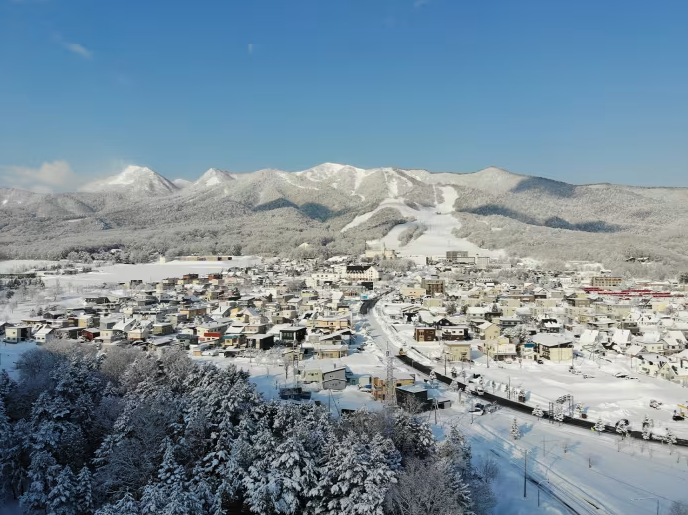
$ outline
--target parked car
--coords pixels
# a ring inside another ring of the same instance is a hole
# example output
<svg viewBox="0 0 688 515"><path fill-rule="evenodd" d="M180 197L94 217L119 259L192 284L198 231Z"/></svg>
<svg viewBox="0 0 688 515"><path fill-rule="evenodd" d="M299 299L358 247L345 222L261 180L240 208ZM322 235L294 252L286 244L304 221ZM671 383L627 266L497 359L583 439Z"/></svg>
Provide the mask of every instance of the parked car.
<svg viewBox="0 0 688 515"><path fill-rule="evenodd" d="M541 365L545 363L544 362L540 357L538 360L537 358L537 363Z"/></svg>
<svg viewBox="0 0 688 515"><path fill-rule="evenodd" d="M483 415L484 411L476 405L468 410L468 414L469 413L480 415Z"/></svg>

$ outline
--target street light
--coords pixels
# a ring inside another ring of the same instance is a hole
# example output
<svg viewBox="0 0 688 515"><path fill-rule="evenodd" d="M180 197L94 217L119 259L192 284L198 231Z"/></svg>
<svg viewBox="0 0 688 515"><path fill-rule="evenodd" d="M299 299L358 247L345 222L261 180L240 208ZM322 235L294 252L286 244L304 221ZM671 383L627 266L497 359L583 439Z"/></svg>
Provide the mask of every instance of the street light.
<svg viewBox="0 0 688 515"><path fill-rule="evenodd" d="M646 497L642 498L632 498L631 501L652 500L652 499L656 500L656 515L659 515L660 511L659 502L659 498L655 497Z"/></svg>

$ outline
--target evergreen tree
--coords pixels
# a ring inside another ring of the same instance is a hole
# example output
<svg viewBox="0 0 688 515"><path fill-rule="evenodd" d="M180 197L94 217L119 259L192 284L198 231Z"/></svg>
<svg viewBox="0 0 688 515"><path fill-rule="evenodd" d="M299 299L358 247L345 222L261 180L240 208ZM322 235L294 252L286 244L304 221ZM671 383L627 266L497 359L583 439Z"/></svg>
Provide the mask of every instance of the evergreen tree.
<svg viewBox="0 0 688 515"><path fill-rule="evenodd" d="M0 499L4 493L11 491L16 494L16 489L21 479L21 447L16 435L14 428L10 422L6 413L4 401L2 396L0 396Z"/></svg>
<svg viewBox="0 0 688 515"><path fill-rule="evenodd" d="M516 418L514 418L512 424L510 431L511 437L515 440L517 440L521 438L521 432Z"/></svg>
<svg viewBox="0 0 688 515"><path fill-rule="evenodd" d="M542 409L539 405L536 405L536 406L533 410L532 414L538 418L539 419L541 419L544 415L544 413Z"/></svg>
<svg viewBox="0 0 688 515"><path fill-rule="evenodd" d="M308 493L317 486L317 467L312 457L303 447L299 439L293 436L288 438L272 451L268 453L249 468L248 474L244 481L246 489L246 502L254 513L267 514L273 513L284 514L297 514L303 512L307 503Z"/></svg>
<svg viewBox="0 0 688 515"><path fill-rule="evenodd" d="M48 497L57 481L57 477L63 469L57 463L52 455L48 451L40 450L32 453L31 463L27 473L30 484L28 490L21 496L20 501L21 505L26 509L28 515L44 515L48 507Z"/></svg>
<svg viewBox="0 0 688 515"><path fill-rule="evenodd" d="M104 506L97 511L95 515L141 515L141 510L139 504L131 494L130 492L126 492L122 498L114 504L109 504Z"/></svg>
<svg viewBox="0 0 688 515"><path fill-rule="evenodd" d="M605 431L606 427L604 423L601 418L598 418L598 419L594 426L594 430L599 433L601 433Z"/></svg>
<svg viewBox="0 0 688 515"><path fill-rule="evenodd" d="M324 464L321 470L322 477L318 485L311 493L313 500L310 507L317 513L332 515L382 515L384 501L388 488L394 480L399 466L400 457L391 441L378 434L369 442L361 442L350 432L341 444L335 443L332 447L333 454Z"/></svg>
<svg viewBox="0 0 688 515"><path fill-rule="evenodd" d="M76 479L75 497L76 503L76 515L90 515L94 510L94 502L92 494L92 475L88 468L84 466L79 473Z"/></svg>
<svg viewBox="0 0 688 515"><path fill-rule="evenodd" d="M665 429L665 434L663 439L663 443L668 443L666 444L672 445L676 443L676 437L672 431L668 428Z"/></svg>
<svg viewBox="0 0 688 515"><path fill-rule="evenodd" d="M562 405L557 403L555 408L554 419L556 421L561 425L562 424L564 420L564 416L563 407Z"/></svg>
<svg viewBox="0 0 688 515"><path fill-rule="evenodd" d="M48 494L47 505L47 511L48 515L74 515L77 510L75 477L69 466L65 466L57 477L55 484Z"/></svg>

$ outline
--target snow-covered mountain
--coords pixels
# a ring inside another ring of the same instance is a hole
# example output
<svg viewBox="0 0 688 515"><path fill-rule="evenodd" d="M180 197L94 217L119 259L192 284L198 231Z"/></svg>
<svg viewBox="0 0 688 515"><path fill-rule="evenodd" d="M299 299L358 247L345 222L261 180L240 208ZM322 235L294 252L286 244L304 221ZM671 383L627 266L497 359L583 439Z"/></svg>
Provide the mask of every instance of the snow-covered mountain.
<svg viewBox="0 0 688 515"><path fill-rule="evenodd" d="M131 165L127 167L122 173L89 183L79 189L79 191L92 193L101 192L119 192L136 196L161 196L173 194L179 191L179 187L169 180L147 167L143 167Z"/></svg>
<svg viewBox="0 0 688 515"><path fill-rule="evenodd" d="M210 168L196 181L189 185L189 190L202 190L214 188L221 188L235 181L236 180L235 176L226 171L215 168Z"/></svg>
<svg viewBox="0 0 688 515"><path fill-rule="evenodd" d="M171 181L171 182L180 189L184 189L192 184L192 181L190 181L186 179L180 178L178 178Z"/></svg>
<svg viewBox="0 0 688 515"><path fill-rule="evenodd" d="M345 164L325 163L293 173L268 168L248 173L229 173L213 167L195 181L169 180L147 167L129 166L121 174L89 183L78 192L47 195L15 189L0 189L0 242L11 248L44 248L50 240L53 249L100 245L125 245L124 240L144 240L154 249L165 251L172 241L180 245L179 252L200 252L199 248L215 249L219 240L247 246L245 252L279 254L299 247L304 241L327 253L361 251L366 239L385 238L390 247L399 233L414 224L425 226L427 232L414 243L434 253L451 244L456 233L483 248L504 249L516 255L541 259L593 259L603 262L611 247L617 263L636 255L655 256L657 262L682 264L688 270L688 247L683 236L688 217L688 188L645 188L610 184L574 185L538 177L516 174L494 166L472 173L432 173L426 170L389 167L365 169ZM191 239L203 240L199 247L184 247L184 233L193 228ZM18 255L44 257L32 249ZM152 235L161 239L158 245L147 239Z"/></svg>

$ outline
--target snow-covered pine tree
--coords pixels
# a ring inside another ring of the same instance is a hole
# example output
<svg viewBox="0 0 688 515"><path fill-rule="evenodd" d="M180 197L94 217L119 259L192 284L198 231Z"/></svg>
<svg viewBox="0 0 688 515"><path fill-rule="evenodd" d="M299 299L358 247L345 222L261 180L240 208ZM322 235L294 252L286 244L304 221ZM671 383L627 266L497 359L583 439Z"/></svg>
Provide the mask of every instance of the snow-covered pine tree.
<svg viewBox="0 0 688 515"><path fill-rule="evenodd" d="M553 419L561 425L563 423L564 419L564 415L563 406L557 402Z"/></svg>
<svg viewBox="0 0 688 515"><path fill-rule="evenodd" d="M15 492L21 477L21 449L13 427L6 412L3 398L0 394L0 497L6 492Z"/></svg>
<svg viewBox="0 0 688 515"><path fill-rule="evenodd" d="M536 418L540 419L544 416L544 412L540 406L539 405L535 405L537 406L533 409L532 415L538 417Z"/></svg>
<svg viewBox="0 0 688 515"><path fill-rule="evenodd" d="M392 442L378 434L370 442L363 442L350 432L342 441L332 446L332 454L321 467L321 478L316 488L311 491L310 509L317 513L325 515L384 515L383 507L387 490L395 479L396 471L399 467L400 457Z"/></svg>
<svg viewBox="0 0 688 515"><path fill-rule="evenodd" d="M202 504L186 486L184 468L177 463L174 454L175 446L168 438L166 445L163 460L158 473L158 481L146 486L140 503L141 511L144 515L202 515Z"/></svg>
<svg viewBox="0 0 688 515"><path fill-rule="evenodd" d="M75 498L76 504L76 515L89 515L93 513L94 503L92 492L92 476L88 467L84 466L79 473L76 478Z"/></svg>
<svg viewBox="0 0 688 515"><path fill-rule="evenodd" d="M624 439L628 436L629 430L629 428L627 424L622 420L617 424L616 428L616 432L620 434L622 439Z"/></svg>
<svg viewBox="0 0 688 515"><path fill-rule="evenodd" d="M95 515L141 515L141 510L139 504L129 491L118 501L114 504L108 504L96 511Z"/></svg>
<svg viewBox="0 0 688 515"><path fill-rule="evenodd" d="M262 514L281 514L294 515L304 512L308 499L308 494L317 486L317 468L314 460L304 448L300 440L294 436L290 436L273 450L264 455L249 468L248 475L244 480L246 491L246 502L252 512Z"/></svg>
<svg viewBox="0 0 688 515"><path fill-rule="evenodd" d="M676 437L672 431L668 428L665 429L665 434L663 438L663 443L668 443L666 444L672 445L676 444Z"/></svg>
<svg viewBox="0 0 688 515"><path fill-rule="evenodd" d="M76 490L75 477L69 465L65 466L57 477L55 484L48 494L47 503L47 515L73 515L77 512L76 499Z"/></svg>
<svg viewBox="0 0 688 515"><path fill-rule="evenodd" d="M43 515L47 512L48 504L48 496L55 484L62 469L56 462L52 454L46 451L41 450L32 452L31 462L27 474L30 484L28 489L20 498L20 504L25 508L27 515Z"/></svg>
<svg viewBox="0 0 688 515"><path fill-rule="evenodd" d="M599 433L601 433L605 431L606 427L604 423L601 418L598 418L598 419L594 426L594 430Z"/></svg>
<svg viewBox="0 0 688 515"><path fill-rule="evenodd" d="M583 407L581 403L576 403L575 410L576 416L580 418L581 418L583 411Z"/></svg>
<svg viewBox="0 0 688 515"><path fill-rule="evenodd" d="M521 438L521 432L516 418L514 418L512 424L510 431L511 437L515 440L517 440Z"/></svg>

